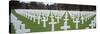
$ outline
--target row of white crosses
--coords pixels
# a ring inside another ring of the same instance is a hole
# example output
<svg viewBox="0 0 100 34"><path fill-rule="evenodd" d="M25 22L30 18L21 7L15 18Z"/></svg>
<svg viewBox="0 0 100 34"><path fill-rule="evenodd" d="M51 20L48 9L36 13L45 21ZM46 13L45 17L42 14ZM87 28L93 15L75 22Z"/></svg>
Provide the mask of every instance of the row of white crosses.
<svg viewBox="0 0 100 34"><path fill-rule="evenodd" d="M51 17L50 15L51 20L50 24L52 25L51 28L52 33L54 30L54 25L56 22L54 21L54 17L51 11ZM60 13L60 16L55 17L57 18L57 19L57 23L59 23L59 21L63 15L63 14ZM67 22L68 21L64 22L64 30L67 30ZM67 20L67 19L68 18L64 19ZM67 16L66 15L66 17L67 17Z"/></svg>
<svg viewBox="0 0 100 34"><path fill-rule="evenodd" d="M29 17L27 17L28 19L32 20L32 18L34 18L33 20L35 22L36 21L36 16L38 21L38 24L40 24L40 22L42 20L43 21L43 26L45 28L46 27L46 23L48 21L48 17L50 12L52 12L52 13L50 17L51 18L51 22L50 23L53 26L51 27L51 31L54 31L54 24L56 23L54 22L54 16L56 16L56 19L57 19L57 23L61 23L59 22L64 13L65 13L65 11L61 12L60 10L59 12L56 14L56 12L53 12L53 11L42 11L40 10L40 11L37 10L37 11L33 11L33 15L29 13L32 13L32 11L26 11L26 12L23 12L26 16L29 16ZM72 18L74 23L75 22L76 23L76 29L78 29L78 23L80 23L79 18L80 15L78 15L78 18L75 17L75 15L72 15ZM67 25L67 20L69 20L66 18L64 19L65 22L64 22L64 27L65 29L64 30L68 30L66 29L67 28L66 25ZM84 24L84 18L83 15L81 15L82 17L81 16L82 24ZM86 16L86 21L87 21L87 19L89 19L89 17L88 16ZM41 14L43 17L41 17ZM65 17L67 17L66 14ZM79 14L78 12L77 14ZM22 12L21 13L19 12L21 14ZM38 15L38 16L35 15ZM53 16L53 15L55 15ZM44 18L42 19L42 18ZM71 13L72 14L72 13ZM76 14L76 13L75 13ZM87 14L86 15L87 15ZM30 18L29 18L30 17ZM40 19L41 19L41 20Z"/></svg>
<svg viewBox="0 0 100 34"><path fill-rule="evenodd" d="M95 15L95 13L93 12L81 12L81 13L80 17L81 15L82 24L84 24L84 19L86 21L90 19L91 17ZM94 28L95 27L95 23L93 23L97 21L96 20L92 20L91 22L92 23L88 25L92 27L90 28ZM76 18L76 29L78 29L78 23L80 22L79 19L80 18ZM73 22L75 22L74 18L75 20L75 16L73 15L72 15ZM78 12L77 14L79 14ZM87 28L88 28L88 27L87 26Z"/></svg>
<svg viewBox="0 0 100 34"><path fill-rule="evenodd" d="M82 18L81 16L82 24L84 24L84 20L87 21L91 18L94 14L90 12L91 13L88 12L86 13L81 14ZM85 14L85 18L84 16Z"/></svg>
<svg viewBox="0 0 100 34"><path fill-rule="evenodd" d="M84 15L86 15L86 21L90 19L90 18L96 14L95 12L88 12Z"/></svg>
<svg viewBox="0 0 100 34"><path fill-rule="evenodd" d="M33 20L33 22L36 22L36 17L38 17L37 20L38 18L38 24L40 24L40 21L41 17L39 13L38 15L37 12L39 11L35 12L35 11L32 12L34 12L33 15L29 14L33 11L18 11L15 12L21 15L23 12L25 13L26 12L25 16L26 15L25 17L30 20L34 19ZM45 19L46 19L44 16L45 15L41 15L43 16L43 20L42 19L43 23L43 27L46 27L46 23ZM35 15L37 14L37 16ZM41 12L42 12L42 11L41 10ZM23 15L22 14L22 16L23 16Z"/></svg>
<svg viewBox="0 0 100 34"><path fill-rule="evenodd" d="M31 20L32 20L31 17L35 19L33 19L34 23L36 18L36 13L43 12L42 14L44 14L41 16L46 16L46 17L48 21L49 12L51 11L37 11L39 10L35 11L37 10L33 11L29 11L27 10L21 11L23 10L19 11L21 10L17 11L18 13L23 14L23 13L27 16L25 17ZM57 21L59 24L59 17L60 19L62 15L61 14L61 12L58 13L61 15L61 16L58 16L57 19L58 19ZM29 13L32 13L33 12L33 16ZM52 12L54 13L58 12L57 10L56 12ZM39 13L39 15L37 17L41 15ZM42 17L37 18L40 19ZM55 13L54 15L56 16Z"/></svg>
<svg viewBox="0 0 100 34"><path fill-rule="evenodd" d="M47 18L47 20L46 20L46 18L44 16L45 14L41 15L43 16L43 20L42 19L43 23L43 26L45 29L46 25L46 21L49 19L48 18L48 17ZM57 18L57 23L59 23L60 18L64 15L60 13L59 12L59 16L55 17ZM54 22L54 17L52 14L50 17L51 17L51 21ZM40 24L40 20L41 18L39 14L38 19L38 24ZM29 16L28 18L27 16L28 20L30 16L29 11L28 13L28 11L26 12L27 14L25 15ZM68 24L67 23L66 19L68 18L65 18L65 20L64 25ZM34 16L31 15L33 17L34 17L33 21L35 22L35 17L37 16L33 15ZM53 23L51 23L52 25L52 31L54 31L53 24ZM64 27L66 31L66 26L64 26ZM30 18L31 21L33 19L31 18ZM46 15L47 16L48 16L48 15ZM56 23L54 23L54 24L55 24Z"/></svg>
<svg viewBox="0 0 100 34"><path fill-rule="evenodd" d="M30 29L25 29L25 24L22 24L22 21L18 20L17 21L16 15L15 17L12 13L11 15L11 22L14 26L16 30L16 34L21 34L26 32L30 32Z"/></svg>
<svg viewBox="0 0 100 34"><path fill-rule="evenodd" d="M22 13L23 14L24 12L25 17L28 19L34 22L36 21L36 16L35 12L36 14L35 10L34 13L30 13L33 11L24 10L22 11L16 11L20 13L17 14ZM33 14L33 15L32 16L32 14ZM22 14L22 16L23 16L23 15ZM32 20L32 19L33 19L34 20Z"/></svg>
<svg viewBox="0 0 100 34"><path fill-rule="evenodd" d="M47 21L45 17L44 16L42 21L43 21L43 27L46 27L46 21ZM66 28L67 26L65 26L67 24L67 21L66 20L67 20L67 18L65 18L64 27L65 29L64 30L66 30ZM53 18L55 16L51 15L51 21L54 22L54 18ZM40 20L41 19L40 16L38 16L38 24L40 24ZM54 31L54 27L53 26L54 26L53 23L51 23L52 24L52 31ZM59 16L57 17L57 21L59 23L59 19L60 17ZM34 17L34 22L35 22L35 17L37 17L35 15L33 16ZM30 15L28 14L28 16ZM31 20L32 18L30 18ZM78 28L78 27L75 27ZM29 17L28 17L29 18ZM73 18L74 19L74 18ZM74 21L74 20L73 21ZM78 25L77 26L78 26Z"/></svg>

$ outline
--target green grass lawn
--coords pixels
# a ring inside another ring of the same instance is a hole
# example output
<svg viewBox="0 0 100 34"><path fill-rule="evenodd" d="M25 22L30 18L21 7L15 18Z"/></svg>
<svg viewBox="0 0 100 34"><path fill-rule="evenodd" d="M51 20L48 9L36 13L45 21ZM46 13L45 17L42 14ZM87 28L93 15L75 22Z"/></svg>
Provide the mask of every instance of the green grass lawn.
<svg viewBox="0 0 100 34"><path fill-rule="evenodd" d="M43 27L43 21L39 21L42 23L38 24L38 22L36 18L36 22L34 22L28 19L27 18L16 13L15 10L11 10L11 14L12 13L19 19L17 20L21 20L23 24L25 24L26 29L31 29L31 32L44 32L51 31L51 25L48 23L52 20L51 19L49 14L48 20L46 24L46 28ZM89 24L92 22L90 21L94 19L96 15L95 15L93 16L88 20L86 22L84 19L84 24L79 23L79 29L85 29L87 27L92 28L88 26L90 25ZM67 12L68 16L67 19L68 17L68 21L67 22L70 27L68 30L76 30L75 27L75 23L73 23L73 20L70 14ZM64 19L65 13L61 18L60 23L56 24L55 23L54 29L55 27L55 31L63 31L60 29L61 25L62 27L64 23ZM57 22L57 19L55 17L57 16L54 16L55 22ZM81 19L81 15L80 18L78 19ZM42 16L41 15L41 17L42 17ZM82 21L81 20L81 22L82 22Z"/></svg>

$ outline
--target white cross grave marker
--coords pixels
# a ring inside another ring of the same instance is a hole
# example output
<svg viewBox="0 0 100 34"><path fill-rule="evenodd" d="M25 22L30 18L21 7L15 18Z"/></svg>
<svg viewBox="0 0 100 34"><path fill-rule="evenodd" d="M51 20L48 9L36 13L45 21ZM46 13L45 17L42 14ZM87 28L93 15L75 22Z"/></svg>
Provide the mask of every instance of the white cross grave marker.
<svg viewBox="0 0 100 34"><path fill-rule="evenodd" d="M51 16L51 22L50 22L52 26L51 27L51 31L54 32L54 22L55 24L54 19L53 17L55 17L51 14L50 18Z"/></svg>
<svg viewBox="0 0 100 34"><path fill-rule="evenodd" d="M80 22L78 18L77 17L76 21L74 21L76 24L76 29L78 29L78 23Z"/></svg>
<svg viewBox="0 0 100 34"><path fill-rule="evenodd" d="M43 26L45 29L46 25L46 21L47 21L45 17L44 16L42 22L43 20Z"/></svg>
<svg viewBox="0 0 100 34"><path fill-rule="evenodd" d="M57 23L53 21L55 20L52 18L50 24L51 22L52 28L51 26L51 31L54 32L54 23Z"/></svg>

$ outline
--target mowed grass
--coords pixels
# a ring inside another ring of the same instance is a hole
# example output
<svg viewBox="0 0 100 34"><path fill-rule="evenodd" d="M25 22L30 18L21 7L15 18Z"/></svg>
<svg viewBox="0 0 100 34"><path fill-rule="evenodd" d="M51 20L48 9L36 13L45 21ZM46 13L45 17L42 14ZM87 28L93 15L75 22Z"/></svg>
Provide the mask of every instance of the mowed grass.
<svg viewBox="0 0 100 34"><path fill-rule="evenodd" d="M17 20L21 20L23 24L25 24L26 29L31 29L31 32L44 32L51 31L51 25L48 23L51 22L51 17L50 19L51 14L49 14L48 21L46 23L46 28L43 27L43 21L40 20L40 24L38 24L38 20L36 18L36 22L34 22L30 20L23 16L16 13L15 10L10 11L19 19ZM68 15L67 19L68 17L67 25L68 25L71 27L67 30L76 30L75 27L76 27L75 23L74 23L72 18L70 14L67 12L65 13L64 14L61 18L59 23L54 25L55 31L61 31L63 30L59 28L62 26L64 26L64 17L66 13L68 14ZM90 19L86 21L84 19L84 24L79 23L79 29L86 29L84 28L89 27L89 24L92 22L90 21L94 19L96 15L95 15L90 18ZM56 23L57 21L56 16L54 16L54 19ZM81 19L81 15L79 19L81 20ZM79 21L81 22L83 21ZM42 17L42 16L41 15L41 17ZM32 18L32 20L33 20L33 19ZM90 28L91 28L92 27L90 27Z"/></svg>

